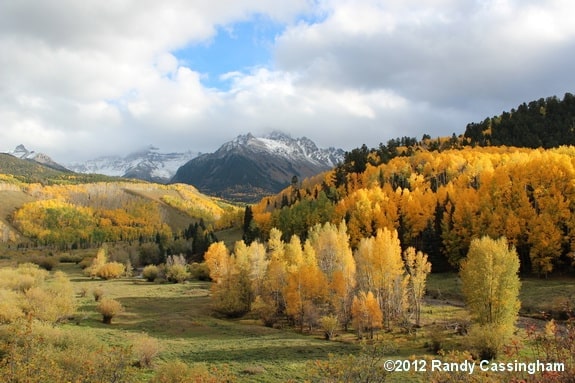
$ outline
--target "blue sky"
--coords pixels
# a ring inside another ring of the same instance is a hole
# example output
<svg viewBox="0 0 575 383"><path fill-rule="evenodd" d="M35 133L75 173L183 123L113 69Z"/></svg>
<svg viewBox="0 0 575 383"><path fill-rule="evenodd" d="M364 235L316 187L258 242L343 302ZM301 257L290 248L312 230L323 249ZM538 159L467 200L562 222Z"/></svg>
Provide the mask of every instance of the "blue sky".
<svg viewBox="0 0 575 383"><path fill-rule="evenodd" d="M124 154L151 144L163 151L214 151L225 142L248 132L259 135L275 130L312 139L320 147L337 147L349 150L365 144L372 147L399 136L446 136L463 133L468 122L477 122L535 99L575 92L575 22L575 2L562 0L227 0L190 2L186 0L104 2L99 0L0 1L0 151L7 151L22 143L31 150L47 153L60 163L79 161L109 154Z"/></svg>
<svg viewBox="0 0 575 383"><path fill-rule="evenodd" d="M236 71L249 72L256 67L273 67L273 46L275 38L286 26L263 16L256 16L248 21L244 21L225 26L219 26L214 37L206 41L192 44L173 52L174 55L182 64L202 73L201 82L207 87L223 90L229 89L229 81L220 79L223 74Z"/></svg>

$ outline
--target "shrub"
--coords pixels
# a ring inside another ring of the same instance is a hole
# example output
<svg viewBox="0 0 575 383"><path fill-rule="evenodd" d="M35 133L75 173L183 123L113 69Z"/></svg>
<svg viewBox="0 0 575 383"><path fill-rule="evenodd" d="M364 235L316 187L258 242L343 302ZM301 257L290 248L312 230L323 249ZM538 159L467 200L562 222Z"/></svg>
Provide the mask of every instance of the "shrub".
<svg viewBox="0 0 575 383"><path fill-rule="evenodd" d="M123 311L123 307L120 302L113 299L107 298L102 298L96 308L99 313L103 316L102 322L106 324L111 324L112 318Z"/></svg>
<svg viewBox="0 0 575 383"><path fill-rule="evenodd" d="M135 382L134 371L130 365L131 355L129 348L121 347L111 347L84 332L72 333L50 325L35 321L22 321L0 328L0 351L2 358L0 365L0 374L3 382L20 382L35 383L58 382L78 382L107 383L114 382L131 383Z"/></svg>
<svg viewBox="0 0 575 383"><path fill-rule="evenodd" d="M180 283L184 282L186 280L191 276L187 268L187 265L176 264L166 267L166 277L169 282Z"/></svg>
<svg viewBox="0 0 575 383"><path fill-rule="evenodd" d="M211 279L209 275L209 268L206 263L199 263L195 262L190 265L190 269L191 277L198 280L203 281L211 281Z"/></svg>
<svg viewBox="0 0 575 383"><path fill-rule="evenodd" d="M117 262L110 262L104 264L99 267L96 273L98 277L106 280L121 277L125 272L125 265Z"/></svg>
<svg viewBox="0 0 575 383"><path fill-rule="evenodd" d="M104 291L102 288L98 287L92 291L94 298L94 299L96 302L100 301L103 295L104 295Z"/></svg>
<svg viewBox="0 0 575 383"><path fill-rule="evenodd" d="M32 258L31 262L37 265L41 268L45 270L50 271L58 264L58 259L50 256L37 256Z"/></svg>
<svg viewBox="0 0 575 383"><path fill-rule="evenodd" d="M136 357L138 361L140 367L152 367L153 361L157 356L161 349L160 342L155 338L151 337L146 334L142 334L133 341L133 350Z"/></svg>
<svg viewBox="0 0 575 383"><path fill-rule="evenodd" d="M42 287L34 287L27 290L25 294L26 300L26 312L31 313L37 319L49 322L57 322L68 318L74 313L76 308L73 289L71 283L64 273L60 272L56 272L53 279L50 284Z"/></svg>
<svg viewBox="0 0 575 383"><path fill-rule="evenodd" d="M325 338L327 340L332 340L335 335L335 333L338 327L338 318L332 315L328 315L330 316L324 316L320 318L320 325L322 328L324 332Z"/></svg>
<svg viewBox="0 0 575 383"><path fill-rule="evenodd" d="M148 265L143 269L142 274L143 278L150 282L154 282L157 277L158 277L159 273L159 268L155 265Z"/></svg>
<svg viewBox="0 0 575 383"><path fill-rule="evenodd" d="M95 258L92 259L90 266L84 269L84 274L93 278L98 276L98 272L102 266L106 264L108 259L107 256L107 252L105 248L100 248Z"/></svg>
<svg viewBox="0 0 575 383"><path fill-rule="evenodd" d="M258 295L255 299L254 303L252 305L252 312L260 318L266 327L273 327L277 321L277 317L275 307L270 303L266 301L260 296Z"/></svg>
<svg viewBox="0 0 575 383"><path fill-rule="evenodd" d="M64 263L73 263L78 264L84 260L84 258L80 255L76 255L68 253L67 253L60 255L59 262ZM84 268L88 266L87 264L86 266L82 268Z"/></svg>
<svg viewBox="0 0 575 383"><path fill-rule="evenodd" d="M15 291L0 288L0 324L7 323L11 323L25 316L22 310L22 295Z"/></svg>

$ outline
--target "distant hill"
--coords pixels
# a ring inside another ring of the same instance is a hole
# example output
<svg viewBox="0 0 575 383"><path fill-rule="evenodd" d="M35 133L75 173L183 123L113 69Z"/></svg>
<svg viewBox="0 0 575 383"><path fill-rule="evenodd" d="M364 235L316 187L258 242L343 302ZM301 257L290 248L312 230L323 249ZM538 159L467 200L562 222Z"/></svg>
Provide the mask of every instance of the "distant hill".
<svg viewBox="0 0 575 383"><path fill-rule="evenodd" d="M324 149L318 148L315 143L307 138L293 138L278 131L263 137L256 137L251 134L237 136L235 140L225 143L215 153L204 154L193 159L179 169L171 182L192 184L204 193L235 201L252 202L259 200L262 196L277 193L296 180L315 175L336 166L343 158L344 154L343 150L334 148Z"/></svg>
<svg viewBox="0 0 575 383"><path fill-rule="evenodd" d="M498 116L487 118L482 122L468 124L465 131L465 136L472 145L489 146L509 146L535 148L541 147L546 148L557 147L563 145L575 145L575 95L566 92L562 101L555 96L522 104L508 112L504 112Z"/></svg>

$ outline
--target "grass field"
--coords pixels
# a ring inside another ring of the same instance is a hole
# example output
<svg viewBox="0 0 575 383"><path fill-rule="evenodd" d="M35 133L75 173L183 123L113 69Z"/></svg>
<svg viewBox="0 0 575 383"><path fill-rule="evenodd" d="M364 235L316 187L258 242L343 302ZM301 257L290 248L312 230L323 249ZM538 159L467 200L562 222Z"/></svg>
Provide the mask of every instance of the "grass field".
<svg viewBox="0 0 575 383"><path fill-rule="evenodd" d="M326 360L330 354L341 355L357 354L362 350L354 332L340 332L334 341L326 341L320 331L302 334L291 328L275 329L265 327L251 317L233 320L216 317L210 307L210 283L197 281L175 284L150 283L137 277L104 281L85 277L77 264L62 263L57 267L69 275L78 298L78 313L75 320L63 325L64 329L82 336L95 337L109 344L125 345L146 334L161 341L161 351L156 361L156 366L168 361L180 360L191 366L209 366L228 371L236 377L238 382L269 382L304 381L308 376L310 367L314 360ZM459 282L456 274L432 274L428 282L428 296L422 310L422 328L409 332L397 326L392 332L380 331L376 333L376 342L384 344L390 359L406 359L413 356L435 358L437 349L448 351L466 350L469 346L467 337L458 334L461 327L469 323L469 315L462 303ZM575 281L568 279L555 280L528 279L523 282L521 295L524 302L523 311L535 312L545 306L564 302L566 297L572 297L575 292ZM102 324L92 293L95 288L102 288L105 296L120 301L125 308L124 312L115 317L111 325ZM397 382L412 381L417 382L425 380L425 376L394 372L388 381ZM155 372L150 368L140 368L138 372L139 381L146 383Z"/></svg>

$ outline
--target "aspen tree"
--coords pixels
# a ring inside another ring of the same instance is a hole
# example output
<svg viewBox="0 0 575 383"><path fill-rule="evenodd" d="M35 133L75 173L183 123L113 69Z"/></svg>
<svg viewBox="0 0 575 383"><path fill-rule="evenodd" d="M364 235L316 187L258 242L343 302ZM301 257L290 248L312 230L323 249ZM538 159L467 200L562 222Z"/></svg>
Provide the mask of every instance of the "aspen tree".
<svg viewBox="0 0 575 383"><path fill-rule="evenodd" d="M471 336L483 358L490 359L495 357L513 333L520 306L519 296L520 282L518 274L519 268L519 261L515 248L509 248L505 237L495 240L487 237L471 241L470 249L466 260L462 262L460 272L464 297L473 318L473 325L471 331Z"/></svg>

